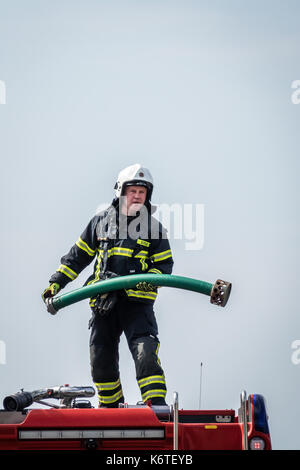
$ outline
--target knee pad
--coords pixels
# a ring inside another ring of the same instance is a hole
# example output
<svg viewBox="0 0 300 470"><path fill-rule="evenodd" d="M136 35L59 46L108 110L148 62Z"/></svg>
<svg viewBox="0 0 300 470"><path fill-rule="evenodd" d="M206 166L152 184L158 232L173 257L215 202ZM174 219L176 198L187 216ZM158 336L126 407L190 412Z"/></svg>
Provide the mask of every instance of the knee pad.
<svg viewBox="0 0 300 470"><path fill-rule="evenodd" d="M159 346L160 344L157 338L150 336L146 336L144 337L136 338L131 341L130 348L133 358L135 362L137 379L151 375L163 374L163 372L158 355Z"/></svg>

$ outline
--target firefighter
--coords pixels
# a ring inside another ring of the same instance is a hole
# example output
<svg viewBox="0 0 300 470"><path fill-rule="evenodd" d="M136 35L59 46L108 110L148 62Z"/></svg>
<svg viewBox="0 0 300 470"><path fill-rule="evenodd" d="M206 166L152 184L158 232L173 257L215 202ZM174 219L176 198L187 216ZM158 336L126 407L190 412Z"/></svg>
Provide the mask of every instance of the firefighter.
<svg viewBox="0 0 300 470"><path fill-rule="evenodd" d="M79 275L81 271L95 259L93 274L87 280L84 285L89 285L113 277L125 275L146 273L171 274L173 265L173 259L166 231L159 221L152 216L154 209L150 201L153 189L153 181L150 171L139 164L135 164L126 168L120 172L115 186L115 197L108 208L92 218L86 228L67 254L61 258L61 264L49 280L50 286L43 291L42 298L52 297ZM99 407L118 407L124 400L119 370L119 348L120 336L124 331L135 365L137 381L144 404L150 400L153 405L166 405L166 384L164 372L158 356L159 344L157 324L153 307L159 288L145 282L140 282L133 288L102 294L90 299L89 303L93 314L88 325L91 329L90 340L90 353L91 375L98 392Z"/></svg>

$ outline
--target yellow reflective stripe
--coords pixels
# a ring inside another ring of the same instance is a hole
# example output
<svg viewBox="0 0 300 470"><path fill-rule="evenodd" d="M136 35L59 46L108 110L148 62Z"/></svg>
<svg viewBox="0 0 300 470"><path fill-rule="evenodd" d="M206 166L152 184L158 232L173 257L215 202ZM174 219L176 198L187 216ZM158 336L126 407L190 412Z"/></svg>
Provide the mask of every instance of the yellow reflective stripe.
<svg viewBox="0 0 300 470"><path fill-rule="evenodd" d="M124 252L112 252L114 253L110 253L109 252L108 257L115 256L120 256L131 257L132 255L132 254Z"/></svg>
<svg viewBox="0 0 300 470"><path fill-rule="evenodd" d="M148 265L145 260L147 258L141 258L140 261L142 265L142 271L146 271L148 269Z"/></svg>
<svg viewBox="0 0 300 470"><path fill-rule="evenodd" d="M148 251L142 250L141 250L133 257L139 259L142 266L142 271L146 271L148 268L148 264L146 263L146 259L148 259Z"/></svg>
<svg viewBox="0 0 300 470"><path fill-rule="evenodd" d="M129 289L127 289L126 292L129 297L133 297L146 298L153 300L155 300L157 296L157 293L153 292L136 291Z"/></svg>
<svg viewBox="0 0 300 470"><path fill-rule="evenodd" d="M114 247L109 250L108 251L109 256L116 255L131 256L133 252L133 250L131 249L120 247Z"/></svg>
<svg viewBox="0 0 300 470"><path fill-rule="evenodd" d="M107 253L108 253L108 257L114 256L115 255L126 256L130 257L132 255L133 251L133 250L125 248L119 247L114 247L110 249L109 249ZM103 256L103 251L105 250L100 249L98 250L101 256Z"/></svg>
<svg viewBox="0 0 300 470"><path fill-rule="evenodd" d="M108 397L100 395L100 394L98 395L99 399L100 402L105 404L109 404L114 402L123 396L123 393L121 389L120 391L113 395Z"/></svg>
<svg viewBox="0 0 300 470"><path fill-rule="evenodd" d="M134 250L132 249L120 247L114 247L108 250L108 257L116 255L125 256L131 257L133 253ZM137 258L147 258L148 252L149 251L144 250L140 250L137 255L134 256ZM102 256L103 253L103 250L99 250Z"/></svg>
<svg viewBox="0 0 300 470"><path fill-rule="evenodd" d="M157 357L157 361L158 365L161 365L160 358L159 360L158 353L160 345L160 343L157 344L156 352L155 353Z"/></svg>
<svg viewBox="0 0 300 470"><path fill-rule="evenodd" d="M151 376L138 380L138 383L140 387L143 387L152 383L161 383L165 384L165 377L161 375L157 375L159 376Z"/></svg>
<svg viewBox="0 0 300 470"><path fill-rule="evenodd" d="M95 383L96 387L97 387L98 391L103 390L112 390L116 388L121 385L120 379L119 379L115 382L111 382L99 383Z"/></svg>
<svg viewBox="0 0 300 470"><path fill-rule="evenodd" d="M99 279L100 267L101 263L102 255L101 251L104 251L98 249L99 254L98 255L97 259L97 263L95 271L95 278L90 281L89 281L87 285L93 284L94 283L98 281Z"/></svg>
<svg viewBox="0 0 300 470"><path fill-rule="evenodd" d="M155 262L161 261L170 257L172 257L171 251L170 249L163 252L158 253L151 256L151 259Z"/></svg>
<svg viewBox="0 0 300 470"><path fill-rule="evenodd" d="M77 273L67 266L65 265L60 265L58 269L57 268L57 272L60 272L64 274L72 280L74 280L78 275Z"/></svg>
<svg viewBox="0 0 300 470"><path fill-rule="evenodd" d="M142 250L141 251L140 250L136 256L135 254L135 258L147 258L148 252L149 251Z"/></svg>
<svg viewBox="0 0 300 470"><path fill-rule="evenodd" d="M100 269L102 258L103 257L101 252L99 249L99 253L97 259L97 264L95 272L95 279L90 282L93 283L99 280L100 279L99 277Z"/></svg>
<svg viewBox="0 0 300 470"><path fill-rule="evenodd" d="M166 394L166 390L160 389L156 389L158 390L150 390L142 394L142 398L144 401L150 398L159 397L165 398Z"/></svg>
<svg viewBox="0 0 300 470"><path fill-rule="evenodd" d="M163 273L159 270L155 268L152 268L147 272L150 273L162 274Z"/></svg>
<svg viewBox="0 0 300 470"><path fill-rule="evenodd" d="M79 238L76 243L77 246L88 254L88 255L93 257L94 256L96 251L91 249L86 242L84 242L79 236Z"/></svg>

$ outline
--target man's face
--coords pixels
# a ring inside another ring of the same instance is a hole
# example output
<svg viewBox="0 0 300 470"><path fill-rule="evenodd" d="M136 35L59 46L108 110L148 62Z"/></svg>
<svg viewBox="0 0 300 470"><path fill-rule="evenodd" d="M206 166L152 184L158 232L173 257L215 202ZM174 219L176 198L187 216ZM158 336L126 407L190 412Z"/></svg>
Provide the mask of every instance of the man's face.
<svg viewBox="0 0 300 470"><path fill-rule="evenodd" d="M124 199L125 203L122 208L122 213L128 215L135 215L137 211L139 211L144 204L146 200L147 193L147 189L143 186L129 186L125 188Z"/></svg>

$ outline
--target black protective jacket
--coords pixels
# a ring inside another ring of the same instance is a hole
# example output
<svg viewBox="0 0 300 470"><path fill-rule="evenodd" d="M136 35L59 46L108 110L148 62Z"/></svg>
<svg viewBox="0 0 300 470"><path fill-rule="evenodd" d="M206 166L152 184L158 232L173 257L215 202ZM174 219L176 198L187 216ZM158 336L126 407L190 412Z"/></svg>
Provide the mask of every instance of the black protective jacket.
<svg viewBox="0 0 300 470"><path fill-rule="evenodd" d="M119 216L118 204L114 200L112 205L106 210L92 218L83 232L67 254L61 258L61 264L55 273L50 278L49 283L57 283L63 288L76 277L95 259L93 273L86 281L84 285L89 285L100 281L100 273L110 271L120 276L133 274L150 273L171 274L173 266L173 259L166 231L160 222L151 215L151 205L143 206L148 209L134 217ZM125 290L129 300L153 303L157 296L157 290L146 292L131 288ZM91 308L95 300L91 298L90 302Z"/></svg>

